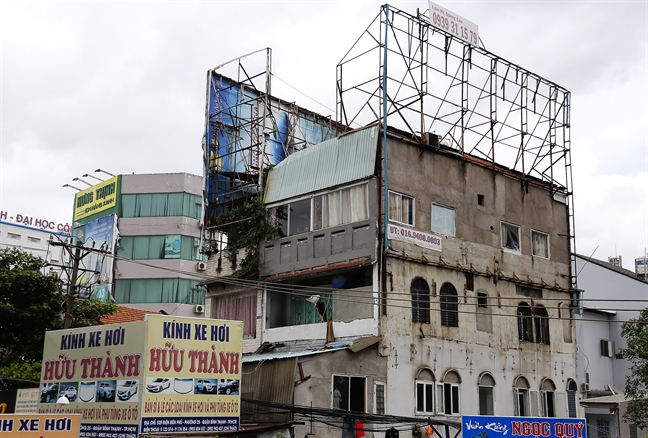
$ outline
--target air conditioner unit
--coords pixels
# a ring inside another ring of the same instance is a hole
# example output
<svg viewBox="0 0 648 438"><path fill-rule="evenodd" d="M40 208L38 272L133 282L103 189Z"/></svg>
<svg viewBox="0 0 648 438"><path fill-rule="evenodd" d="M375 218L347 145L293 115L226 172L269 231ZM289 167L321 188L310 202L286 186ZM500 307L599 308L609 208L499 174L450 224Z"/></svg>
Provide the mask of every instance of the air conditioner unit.
<svg viewBox="0 0 648 438"><path fill-rule="evenodd" d="M196 267L197 271L206 271L207 266L206 262L205 262L199 261L201 262L198 262Z"/></svg>
<svg viewBox="0 0 648 438"><path fill-rule="evenodd" d="M581 386L581 392L586 392L590 391L590 384L588 383L582 383Z"/></svg>
<svg viewBox="0 0 648 438"><path fill-rule="evenodd" d="M204 305L198 304L199 305L195 305L194 312L194 313L199 314L203 314L204 312Z"/></svg>

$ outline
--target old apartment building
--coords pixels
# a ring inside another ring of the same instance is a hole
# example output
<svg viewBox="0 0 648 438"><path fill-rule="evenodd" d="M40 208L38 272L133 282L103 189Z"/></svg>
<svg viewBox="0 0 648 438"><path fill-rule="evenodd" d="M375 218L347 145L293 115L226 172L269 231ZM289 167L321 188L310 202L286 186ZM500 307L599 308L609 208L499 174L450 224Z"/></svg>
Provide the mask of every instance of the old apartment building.
<svg viewBox="0 0 648 438"><path fill-rule="evenodd" d="M434 27L425 14L410 15L387 5L338 66L337 123L267 98L246 79L232 80L210 71L204 148L207 239L217 240L206 267L206 317L244 320L244 366L241 387L243 424L270 422L293 425L293 435L337 436L354 425L372 436L382 436L392 425L404 432L431 423L446 436L456 436L461 415L583 417L578 403L577 354L573 306L577 305L575 277L572 272L573 248L568 91L481 48ZM262 198L265 218L277 231L247 248L258 252L259 275L239 278L237 265L230 264L227 244L242 238L236 224L254 215L223 225L217 214L240 206L255 196ZM380 59L377 78L369 79L367 69L348 80L353 63L366 54Z"/></svg>
<svg viewBox="0 0 648 438"><path fill-rule="evenodd" d="M260 243L263 288L216 280L209 287L212 317L245 320L248 352L269 352L247 358L255 369L261 361L280 361L293 371L281 382L291 396L284 401L302 405L336 407L363 412L411 416L442 416L456 420L462 414L576 417L576 348L570 290L570 266L567 213L564 197L547 185L446 148L413 141L397 131L388 132L387 150L389 211L384 215L380 128L370 127L292 154L269 173L265 198L269 220L275 221L280 237ZM299 371L312 377L305 384L295 386ZM382 227L386 224L389 231L386 243Z"/></svg>

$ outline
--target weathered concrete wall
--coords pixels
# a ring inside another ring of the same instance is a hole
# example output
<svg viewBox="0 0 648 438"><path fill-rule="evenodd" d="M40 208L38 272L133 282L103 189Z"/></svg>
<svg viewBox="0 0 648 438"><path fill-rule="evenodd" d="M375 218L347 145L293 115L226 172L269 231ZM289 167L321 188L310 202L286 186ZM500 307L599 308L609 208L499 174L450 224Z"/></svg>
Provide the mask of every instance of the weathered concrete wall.
<svg viewBox="0 0 648 438"><path fill-rule="evenodd" d="M438 382L448 370L455 370L461 378L461 414L478 414L477 382L481 372L489 372L494 378L495 415L509 416L514 414L513 381L523 375L531 385L530 391L538 391L543 378L550 378L556 386L556 407L558 416L567 416L566 391L570 379L577 381L574 322L564 307L559 311L559 304L569 302L570 278L567 205L552 198L550 190L540 184L525 185L510 172L498 172L451 155L444 155L393 138L388 141L389 175L389 190L415 198L415 218L412 230L431 233L431 211L433 202L456 210L455 236L440 236L442 249L438 251L391 239L386 261L387 315L381 316L381 353L388 356L388 382L387 405L389 414L415 415L415 377L422 368L430 369ZM517 307L520 302L544 306L548 314L550 345L519 340ZM430 287L430 323L412 323L410 283L417 277L424 279ZM446 281L458 290L458 327L442 327L439 291ZM500 233L501 220L520 226L521 252L502 249ZM531 229L549 234L550 258L531 256ZM517 293L516 285L532 287L541 291L542 298L532 298ZM488 308L478 308L477 291L487 294ZM465 274L472 275L474 284L471 288Z"/></svg>
<svg viewBox="0 0 648 438"><path fill-rule="evenodd" d="M295 387L294 400L295 405L332 408L333 396L333 382L332 378L334 374L347 376L366 377L365 388L366 412L375 413L374 398L374 386L376 382L387 383L387 359L378 355L378 346L374 345L356 353L349 350L342 350L300 358L305 375L311 378ZM337 438L341 436L342 416L338 419L332 419L333 426L329 426L319 423L312 424L316 431L315 435L319 437L333 437ZM295 437L306 436L310 431L311 424L307 423L303 425L295 425ZM384 435L384 433L375 434L367 431L367 437L371 438ZM296 374L295 381L299 380L300 376Z"/></svg>
<svg viewBox="0 0 648 438"><path fill-rule="evenodd" d="M471 257L463 262L491 265L495 255L503 265L499 268L515 272L519 277L541 272L552 283L555 275L553 262L569 265L567 206L563 203L552 199L550 189L530 184L524 187L520 180L496 171L463 160L454 155L435 154L428 148L392 139L388 139L389 189L415 198L415 224L413 228L422 231L431 232L431 206L433 202L456 210L456 236L464 245L452 245L443 251L443 259L462 260L462 252ZM506 221L520 226L521 238L521 254L510 258L501 247L500 232L500 221ZM550 250L550 259L531 257L531 229L549 234ZM478 244L498 250L498 253L478 251ZM483 205L478 204L478 195L483 195ZM568 271L563 270L558 275L568 275ZM444 238L444 247L449 238Z"/></svg>

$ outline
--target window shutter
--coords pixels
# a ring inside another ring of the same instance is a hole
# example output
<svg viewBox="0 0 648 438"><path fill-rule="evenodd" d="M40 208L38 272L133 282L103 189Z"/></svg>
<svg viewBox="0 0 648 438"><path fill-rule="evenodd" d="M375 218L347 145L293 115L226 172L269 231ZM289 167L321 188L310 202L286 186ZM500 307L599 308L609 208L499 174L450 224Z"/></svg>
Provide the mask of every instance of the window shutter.
<svg viewBox="0 0 648 438"><path fill-rule="evenodd" d="M529 391L529 397L530 415L535 417L539 416L538 403L538 391Z"/></svg>
<svg viewBox="0 0 648 438"><path fill-rule="evenodd" d="M570 417L569 413L567 409L567 394L562 392L556 392L554 397L555 403L555 417Z"/></svg>

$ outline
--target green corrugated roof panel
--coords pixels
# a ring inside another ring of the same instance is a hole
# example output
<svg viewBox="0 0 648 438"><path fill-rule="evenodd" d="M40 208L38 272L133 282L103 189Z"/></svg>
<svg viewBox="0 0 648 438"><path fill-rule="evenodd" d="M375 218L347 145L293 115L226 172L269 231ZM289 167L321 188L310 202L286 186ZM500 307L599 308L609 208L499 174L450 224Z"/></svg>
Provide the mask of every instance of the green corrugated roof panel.
<svg viewBox="0 0 648 438"><path fill-rule="evenodd" d="M378 125L337 138L329 140L294 153L281 162L269 172L266 187L264 202L271 203L291 198L362 179L370 176L374 173L379 131Z"/></svg>

